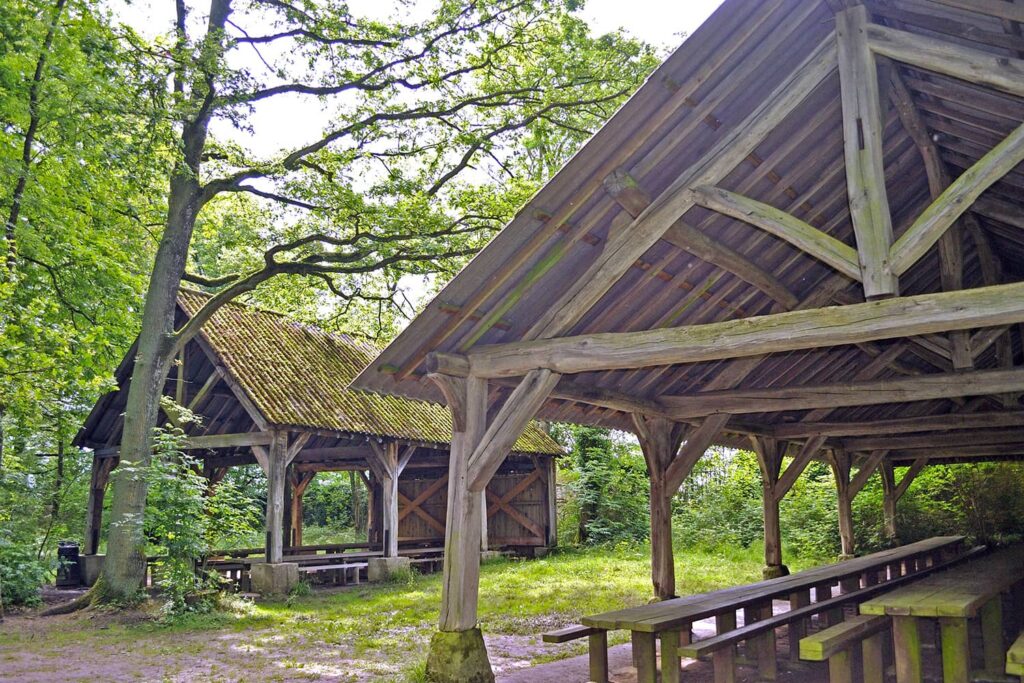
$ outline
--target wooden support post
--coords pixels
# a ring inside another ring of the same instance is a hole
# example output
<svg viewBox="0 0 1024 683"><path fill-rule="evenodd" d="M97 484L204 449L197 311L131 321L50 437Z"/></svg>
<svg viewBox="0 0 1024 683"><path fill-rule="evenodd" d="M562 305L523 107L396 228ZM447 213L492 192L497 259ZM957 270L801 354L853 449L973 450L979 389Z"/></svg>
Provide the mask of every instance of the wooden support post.
<svg viewBox="0 0 1024 683"><path fill-rule="evenodd" d="M862 670L864 683L883 683L885 679L885 646L888 639L888 633L884 631L867 637L862 643Z"/></svg>
<svg viewBox="0 0 1024 683"><path fill-rule="evenodd" d="M284 501L286 484L287 454L288 437L286 432L274 432L269 448L265 450L263 458L257 457L267 477L268 487L266 511L266 562L271 563L281 563L283 559L283 549ZM264 450L260 447L253 447L255 453Z"/></svg>
<svg viewBox="0 0 1024 683"><path fill-rule="evenodd" d="M634 414L633 419L637 436L647 464L650 480L652 579L655 595L659 600L675 597L674 557L672 543L671 501L675 491L669 487L668 470L677 454L684 434L684 426L661 418L651 418Z"/></svg>
<svg viewBox="0 0 1024 683"><path fill-rule="evenodd" d="M850 484L851 457L845 450L837 449L833 453L830 464L835 478L838 502L838 508L839 528L841 544L841 556L848 558L853 557L855 552L854 534L852 516L852 500Z"/></svg>
<svg viewBox="0 0 1024 683"><path fill-rule="evenodd" d="M962 618L940 618L939 622L941 630L941 650L943 666L943 681L947 683L967 683L970 679L970 656L967 627L967 620Z"/></svg>
<svg viewBox="0 0 1024 683"><path fill-rule="evenodd" d="M894 467L891 462L884 461L880 464L879 471L881 475L883 494L883 532L888 543L894 546L899 544L896 518L898 498L896 496L896 489Z"/></svg>
<svg viewBox="0 0 1024 683"><path fill-rule="evenodd" d="M290 535L292 547L298 547L303 545L303 516L304 512L303 501L305 490L312 481L316 473L312 471L306 472L298 472L293 469L290 479L291 485Z"/></svg>
<svg viewBox="0 0 1024 683"><path fill-rule="evenodd" d="M754 437L752 441L761 471L764 532L764 554L765 560L764 579L772 578L788 574L788 569L783 565L782 549L778 486L784 449L784 445L772 438Z"/></svg>
<svg viewBox="0 0 1024 683"><path fill-rule="evenodd" d="M680 658L678 650L684 632L677 631L665 631L660 633L661 650L660 654L661 668L661 683L680 683ZM688 637L690 629L687 624L685 632Z"/></svg>
<svg viewBox="0 0 1024 683"><path fill-rule="evenodd" d="M84 554L88 555L97 554L100 548L103 506L106 488L109 478L109 474L118 461L117 457L100 458L94 454L90 480L89 496L87 505L86 526L84 541Z"/></svg>
<svg viewBox="0 0 1024 683"><path fill-rule="evenodd" d="M454 431L449 466L447 517L445 536L444 573L439 629L447 632L466 631L476 628L479 581L481 497L484 493L471 491L469 484L469 458L482 440L486 429L487 405L487 381L474 378L461 379L438 375L430 375L444 394L452 414Z"/></svg>
<svg viewBox="0 0 1024 683"><path fill-rule="evenodd" d="M557 504L557 467L554 457L542 461L547 469L546 488L546 502L548 514L547 531L547 544L549 548L556 547L558 543L557 526L558 517Z"/></svg>
<svg viewBox="0 0 1024 683"><path fill-rule="evenodd" d="M898 282L889 264L889 254L893 241L892 219L886 193L883 157L883 132L877 70L875 59L868 47L866 29L869 22L867 9L863 6L855 6L836 14L836 33L841 91L846 172L851 217L854 226L865 294L868 299L898 295Z"/></svg>

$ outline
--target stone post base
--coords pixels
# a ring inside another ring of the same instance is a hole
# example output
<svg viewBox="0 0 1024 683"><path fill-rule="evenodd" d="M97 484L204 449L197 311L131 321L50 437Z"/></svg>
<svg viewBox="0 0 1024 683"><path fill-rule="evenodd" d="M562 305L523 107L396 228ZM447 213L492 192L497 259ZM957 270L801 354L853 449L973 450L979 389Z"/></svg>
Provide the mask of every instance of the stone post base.
<svg viewBox="0 0 1024 683"><path fill-rule="evenodd" d="M842 562L854 559L856 556L852 554L841 554L837 557L838 561Z"/></svg>
<svg viewBox="0 0 1024 683"><path fill-rule="evenodd" d="M776 566L767 566L763 568L763 579L771 579L790 575L790 570L784 565L778 565Z"/></svg>
<svg viewBox="0 0 1024 683"><path fill-rule="evenodd" d="M478 627L467 631L448 632L440 631L432 636L427 664L427 680L433 683L493 683L495 678L490 665L482 632Z"/></svg>
<svg viewBox="0 0 1024 683"><path fill-rule="evenodd" d="M373 582L387 581L396 575L408 574L411 567L411 560L407 557L377 557L368 559L367 574L368 581Z"/></svg>
<svg viewBox="0 0 1024 683"><path fill-rule="evenodd" d="M253 563L250 569L250 576L253 590L263 595L286 595L299 583L298 565L294 563Z"/></svg>
<svg viewBox="0 0 1024 683"><path fill-rule="evenodd" d="M95 584L102 570L105 558L105 555L96 554L92 555L82 555L79 559L82 581L83 585L90 587Z"/></svg>

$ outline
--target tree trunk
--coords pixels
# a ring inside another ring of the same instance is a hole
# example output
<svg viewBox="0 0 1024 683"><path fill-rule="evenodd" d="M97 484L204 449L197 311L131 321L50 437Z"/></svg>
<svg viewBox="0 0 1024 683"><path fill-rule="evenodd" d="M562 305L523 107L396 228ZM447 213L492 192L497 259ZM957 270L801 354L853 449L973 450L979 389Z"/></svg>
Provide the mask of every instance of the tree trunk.
<svg viewBox="0 0 1024 683"><path fill-rule="evenodd" d="M152 456L152 431L157 423L160 400L170 367L177 296L199 204L199 187L195 180L180 171L172 180L168 218L158 250L144 304L142 325L138 339L138 349L128 393L120 451L121 463L113 474L111 520L109 529L107 554L101 578L98 582L96 598L102 601L130 601L142 586L146 567L143 519L148 488L146 473Z"/></svg>

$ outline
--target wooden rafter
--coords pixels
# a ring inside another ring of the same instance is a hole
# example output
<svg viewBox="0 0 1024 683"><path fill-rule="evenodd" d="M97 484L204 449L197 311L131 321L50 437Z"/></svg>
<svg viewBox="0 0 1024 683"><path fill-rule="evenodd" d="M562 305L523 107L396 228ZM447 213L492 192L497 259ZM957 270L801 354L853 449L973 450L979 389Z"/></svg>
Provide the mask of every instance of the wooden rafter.
<svg viewBox="0 0 1024 683"><path fill-rule="evenodd" d="M853 280L861 280L861 271L856 250L798 218L788 213L764 203L718 187L704 186L692 188L694 201L703 207L748 223L784 240L813 257L827 264Z"/></svg>
<svg viewBox="0 0 1024 683"><path fill-rule="evenodd" d="M746 257L712 239L696 228L678 219L663 235L663 239L707 262L722 268L769 295L787 310L795 308L799 302L795 295L773 275ZM605 179L605 187L609 194L634 219L645 211L651 204L649 197L625 171L620 169Z"/></svg>
<svg viewBox="0 0 1024 683"><path fill-rule="evenodd" d="M851 481L849 487L851 497L855 497L863 488L871 476L883 461L889 451L885 450L878 450L873 452L861 466Z"/></svg>
<svg viewBox="0 0 1024 683"><path fill-rule="evenodd" d="M773 488L777 500L781 500L792 487L810 462L819 452L824 442L824 437L813 436L807 440L787 467L781 474Z"/></svg>
<svg viewBox="0 0 1024 683"><path fill-rule="evenodd" d="M563 333L580 320L641 255L666 233L669 227L694 205L688 187L717 182L753 151L781 121L803 101L835 68L835 46L831 37L821 43L773 92L744 122L731 131L707 154L655 200L627 229L619 232L607 245L599 258L570 288L563 296L538 318L523 337L528 339L549 338Z"/></svg>

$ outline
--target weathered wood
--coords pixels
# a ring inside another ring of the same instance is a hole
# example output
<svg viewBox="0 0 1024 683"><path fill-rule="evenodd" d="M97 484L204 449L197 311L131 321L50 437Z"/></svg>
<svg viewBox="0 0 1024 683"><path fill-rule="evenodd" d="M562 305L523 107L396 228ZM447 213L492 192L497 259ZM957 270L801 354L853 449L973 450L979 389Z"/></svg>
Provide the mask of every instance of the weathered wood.
<svg viewBox="0 0 1024 683"><path fill-rule="evenodd" d="M924 255L985 190L1024 160L1024 125L1021 125L969 169L949 185L935 201L931 204L893 245L890 259L893 271L899 274L904 273ZM1024 81L1024 71L1020 77Z"/></svg>
<svg viewBox="0 0 1024 683"><path fill-rule="evenodd" d="M667 471L678 451L685 431L684 426L667 420L634 414L632 417L638 439L647 464L650 483L651 542L652 564L652 581L656 597L663 600L674 597L675 589L674 559L672 539L671 501L676 489L670 488L667 478Z"/></svg>
<svg viewBox="0 0 1024 683"><path fill-rule="evenodd" d="M264 469L267 479L266 530L267 544L265 557L268 563L281 563L283 559L284 505L287 465L288 434L284 432L275 431L267 452L267 461Z"/></svg>
<svg viewBox="0 0 1024 683"><path fill-rule="evenodd" d="M868 24L866 30L868 45L873 52L932 71L964 80L975 84L987 86L1015 95L1024 96L1024 60L1001 56L928 36L924 36L876 24Z"/></svg>
<svg viewBox="0 0 1024 683"><path fill-rule="evenodd" d="M921 683L923 679L922 665L920 644L921 644L917 620L911 617L903 616L892 616L894 648L898 654L895 658L896 675L898 683Z"/></svg>
<svg viewBox="0 0 1024 683"><path fill-rule="evenodd" d="M743 122L728 133L699 161L693 165L664 192L627 229L620 232L609 242L600 256L560 299L549 308L526 333L525 338L532 339L554 337L572 327L610 288L693 204L688 188L697 185L717 182L753 151L778 124L806 98L836 68L834 41L830 38L822 42Z"/></svg>
<svg viewBox="0 0 1024 683"><path fill-rule="evenodd" d="M855 497L861 491L868 480L884 459L887 453L887 450L875 450L859 469L856 475L850 483L849 487L851 497Z"/></svg>
<svg viewBox="0 0 1024 683"><path fill-rule="evenodd" d="M806 386L772 389L727 390L683 396L667 396L660 399L679 420L693 419L716 413L738 414L775 412L816 408L872 405L930 400L963 396L977 396L1024 391L1024 369L990 370L959 373L927 375L886 380L840 384Z"/></svg>
<svg viewBox="0 0 1024 683"><path fill-rule="evenodd" d="M778 439L797 439L820 435L828 437L843 436L893 435L907 433L1011 427L1024 424L1024 410L1013 410L1002 412L960 413L860 422L818 422L783 424L773 428L772 433Z"/></svg>
<svg viewBox="0 0 1024 683"><path fill-rule="evenodd" d="M697 462L714 442L715 438L720 438L722 429L728 421L729 415L710 415L703 420L701 424L687 433L686 440L682 447L678 451L666 469L665 476L667 488L674 495Z"/></svg>
<svg viewBox="0 0 1024 683"><path fill-rule="evenodd" d="M508 398L493 420L470 458L468 474L471 492L482 492L490 479L500 466L523 431L560 379L560 375L542 369L529 372Z"/></svg>
<svg viewBox="0 0 1024 683"><path fill-rule="evenodd" d="M474 349L466 356L432 353L433 364L449 374L473 374L482 378L518 376L543 367L562 374L698 362L871 341L897 337L1024 322L1024 282L952 292L928 294L805 311L796 311L686 327L627 332L594 334L484 346Z"/></svg>
<svg viewBox="0 0 1024 683"><path fill-rule="evenodd" d="M825 439L820 436L813 436L807 440L781 475L773 488L773 492L780 501L791 488L809 463L818 453Z"/></svg>
<svg viewBox="0 0 1024 683"><path fill-rule="evenodd" d="M469 490L469 457L484 436L487 411L487 382L473 378L462 380L447 378L434 381L460 394L462 398L449 404L453 412L453 423L464 425L464 430L454 432L449 467L447 518L445 537L444 574L439 626L442 631L464 631L476 627L479 577L481 514L480 493ZM463 414L456 415L455 410L464 410Z"/></svg>
<svg viewBox="0 0 1024 683"><path fill-rule="evenodd" d="M809 661L824 661L836 653L848 649L871 635L882 632L890 628L890 620L887 616L869 615L857 615L839 624L833 626L801 639L799 643L800 658Z"/></svg>
<svg viewBox="0 0 1024 683"><path fill-rule="evenodd" d="M96 554L100 547L102 525L103 503L110 473L117 463L117 458L102 458L94 454L90 478L90 482L87 506L83 554L88 555Z"/></svg>
<svg viewBox="0 0 1024 683"><path fill-rule="evenodd" d="M372 453L377 462L382 495L382 513L383 553L385 557L398 557L399 518L398 503L399 466L398 444L394 441L387 441L382 445L372 440L370 444Z"/></svg>
<svg viewBox="0 0 1024 683"><path fill-rule="evenodd" d="M182 450L194 450L228 448L244 447L258 445L270 445L275 432L267 431L252 432L229 434L216 434L212 435L188 437L184 439L181 445Z"/></svg>
<svg viewBox="0 0 1024 683"><path fill-rule="evenodd" d="M928 462L928 458L920 458L915 460L904 474L894 491L894 498L897 501L904 495L913 481Z"/></svg>
<svg viewBox="0 0 1024 683"><path fill-rule="evenodd" d="M769 295L788 310L796 307L799 302L795 295L773 275L743 255L712 239L696 228L680 220L675 222L663 236L664 240L696 256L733 274ZM643 213L651 204L649 197L626 171L620 169L604 180L605 189L633 219Z"/></svg>
<svg viewBox="0 0 1024 683"><path fill-rule="evenodd" d="M914 141L923 160L932 200L934 203L950 185L951 180L940 153L918 111L911 94L902 79L897 68L891 68L890 73L890 94L904 128ZM943 232L939 240L940 279L943 291L954 291L963 289L963 259L962 236L959 227L954 225ZM951 358L954 369L972 369L973 363L969 334L965 331L957 331L950 334Z"/></svg>
<svg viewBox="0 0 1024 683"><path fill-rule="evenodd" d="M780 571L783 565L779 499L775 489L778 483L784 447L776 439L753 438L751 442L758 460L762 481L762 495L764 554L765 565L768 570Z"/></svg>
<svg viewBox="0 0 1024 683"><path fill-rule="evenodd" d="M886 540L893 544L897 544L898 534L896 523L896 516L898 499L896 495L896 486L894 474L894 467L892 463L883 461L879 467L883 489L883 532Z"/></svg>
<svg viewBox="0 0 1024 683"><path fill-rule="evenodd" d="M1018 422L1017 429L985 430L974 432L958 432L951 434L919 434L904 436L894 436L887 439L881 436L841 440L842 445L849 450L860 451L867 451L886 447L893 450L908 450L933 448L940 445L944 448L978 446L1004 444L1024 443L1024 426Z"/></svg>
<svg viewBox="0 0 1024 683"><path fill-rule="evenodd" d="M856 250L791 214L759 201L735 193L719 187L701 186L691 189L694 201L705 208L753 225L789 243L813 257L831 266L843 274L855 280L861 279L861 270L858 263Z"/></svg>
<svg viewBox="0 0 1024 683"><path fill-rule="evenodd" d="M838 510L838 522L841 545L841 555L851 558L855 553L855 543L852 513L852 497L850 485L851 457L847 451L840 449L835 449L830 459L830 463L836 485Z"/></svg>
<svg viewBox="0 0 1024 683"><path fill-rule="evenodd" d="M836 14L836 31L843 117L844 148L850 213L856 236L857 252L865 295L869 298L898 295L898 283L889 263L888 257L893 238L892 219L886 192L883 150L883 130L876 63L867 43L868 12L864 6L855 6Z"/></svg>

